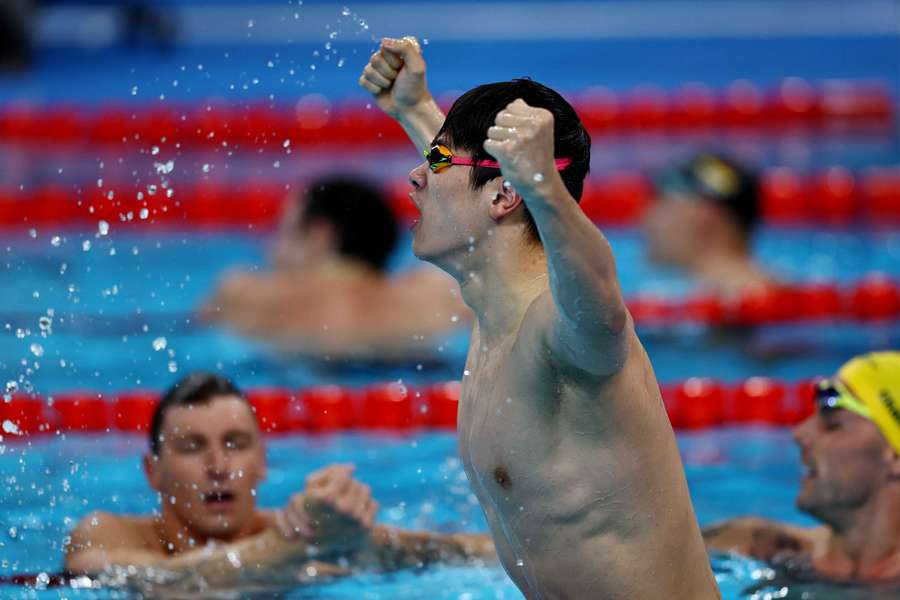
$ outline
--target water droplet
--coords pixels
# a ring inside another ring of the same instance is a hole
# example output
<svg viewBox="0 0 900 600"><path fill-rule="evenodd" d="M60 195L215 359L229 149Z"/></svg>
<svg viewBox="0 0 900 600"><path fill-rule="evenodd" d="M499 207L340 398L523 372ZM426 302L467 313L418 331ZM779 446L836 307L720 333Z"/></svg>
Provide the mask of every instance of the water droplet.
<svg viewBox="0 0 900 600"><path fill-rule="evenodd" d="M341 15L344 16L350 16L351 14L351 12L349 8L347 7L343 7L341 11Z"/></svg>
<svg viewBox="0 0 900 600"><path fill-rule="evenodd" d="M149 211L147 208L143 208L139 211L139 215L140 219L147 219L149 215Z"/></svg>
<svg viewBox="0 0 900 600"><path fill-rule="evenodd" d="M134 85L131 90L131 94L134 96L137 95L138 91L138 86Z"/></svg>
<svg viewBox="0 0 900 600"><path fill-rule="evenodd" d="M163 175L171 173L174 168L174 160L170 160L162 164L158 162L154 163L154 167L158 175Z"/></svg>
<svg viewBox="0 0 900 600"><path fill-rule="evenodd" d="M43 331L47 331L51 329L52 323L52 319L48 316L41 316L39 319L39 328Z"/></svg>
<svg viewBox="0 0 900 600"><path fill-rule="evenodd" d="M8 380L5 385L5 389L7 394L15 394L18 390L18 383L14 380Z"/></svg>
<svg viewBox="0 0 900 600"><path fill-rule="evenodd" d="M89 240L84 240L82 244L82 248L85 253L91 249L91 241Z"/></svg>
<svg viewBox="0 0 900 600"><path fill-rule="evenodd" d="M211 168L210 164L203 164L202 167L202 171L205 173L209 173Z"/></svg>
<svg viewBox="0 0 900 600"><path fill-rule="evenodd" d="M107 235L109 231L109 223L104 220L100 220L98 223L98 230L100 235L103 236Z"/></svg>
<svg viewBox="0 0 900 600"><path fill-rule="evenodd" d="M10 538L15 539L18 537L17 527L13 526L8 529L8 534ZM16 429L16 434L19 430L15 428L15 424L8 420L3 422L3 429L9 433L13 433L7 429L7 423L11 426Z"/></svg>
<svg viewBox="0 0 900 600"><path fill-rule="evenodd" d="M176 373L178 369L177 365L175 361L170 361L168 364L168 371L171 373Z"/></svg>
<svg viewBox="0 0 900 600"><path fill-rule="evenodd" d="M507 190L508 190L512 189L512 185L511 182L507 181L504 181L503 184L503 188Z"/></svg>
<svg viewBox="0 0 900 600"><path fill-rule="evenodd" d="M544 178L543 174L539 173L537 173L533 175L533 180L538 183L543 182Z"/></svg>
<svg viewBox="0 0 900 600"><path fill-rule="evenodd" d="M289 148L291 144L290 140L288 139L283 142L283 147L285 148Z"/></svg>
<svg viewBox="0 0 900 600"><path fill-rule="evenodd" d="M34 239L37 237L37 230L33 228L32 228L30 229L29 230L29 236Z"/></svg>
<svg viewBox="0 0 900 600"><path fill-rule="evenodd" d="M151 149L151 154L154 155L158 155L160 150L158 146L153 146Z"/></svg>
<svg viewBox="0 0 900 600"><path fill-rule="evenodd" d="M102 189L104 181L102 178L98 178L97 181L97 187Z"/></svg>
<svg viewBox="0 0 900 600"><path fill-rule="evenodd" d="M39 343L34 343L30 345L31 352L37 357L42 357L44 353L44 349Z"/></svg>
<svg viewBox="0 0 900 600"><path fill-rule="evenodd" d="M148 195L152 195L151 196L156 194L158 187L154 184L150 184L147 189Z"/></svg>
<svg viewBox="0 0 900 600"><path fill-rule="evenodd" d="M248 21L248 28L253 28L254 26L254 21L255 20L251 19L249 20Z"/></svg>
<svg viewBox="0 0 900 600"><path fill-rule="evenodd" d="M61 240L60 236L53 236L51 239L51 245L55 247L59 247L61 244Z"/></svg>
<svg viewBox="0 0 900 600"><path fill-rule="evenodd" d="M276 161L273 163L273 167L276 168L280 168L280 161Z"/></svg>
<svg viewBox="0 0 900 600"><path fill-rule="evenodd" d="M153 349L156 351L161 351L167 347L167 341L165 337L159 337L154 339L152 343Z"/></svg>
<svg viewBox="0 0 900 600"><path fill-rule="evenodd" d="M274 64L273 61L269 60L267 63L267 67L270 68L274 68Z"/></svg>
<svg viewBox="0 0 900 600"><path fill-rule="evenodd" d="M516 565L519 567L523 567L524 565L524 560L520 558L516 560Z"/></svg>

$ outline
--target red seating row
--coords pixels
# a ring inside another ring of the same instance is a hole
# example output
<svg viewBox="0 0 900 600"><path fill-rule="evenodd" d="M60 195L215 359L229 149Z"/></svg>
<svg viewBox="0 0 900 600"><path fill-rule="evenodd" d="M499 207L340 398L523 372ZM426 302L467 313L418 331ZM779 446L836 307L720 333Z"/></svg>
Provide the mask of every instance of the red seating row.
<svg viewBox="0 0 900 600"><path fill-rule="evenodd" d="M394 383L376 385L360 390L331 386L315 387L297 391L272 388L254 389L247 394L261 428L266 433L306 432L321 433L355 429L403 432L411 429L455 427L460 387L458 382L449 382L418 389ZM729 424L757 423L775 425L796 424L813 412L813 387L810 381L790 384L762 377L754 377L732 386L711 379L695 378L662 387L662 396L673 425L678 428L693 429ZM119 393L112 400L100 394L75 392L59 394L47 403L37 397L17 395L9 402L0 403L0 435L7 440L29 435L71 431L96 433L112 431L146 433L159 398L158 393L147 391Z"/></svg>
<svg viewBox="0 0 900 600"><path fill-rule="evenodd" d="M95 112L72 106L37 106L21 103L8 106L0 112L0 139L58 144L87 142L98 144L140 144L179 143L182 147L195 145L245 147L278 149L286 139L294 145L347 144L397 142L406 140L401 128L379 111L359 105L332 105L324 96L310 95L302 97L294 106L259 103L236 106L216 102L197 105L166 104L106 106ZM894 102L888 86L880 81L829 81L815 86L802 79L788 78L773 89L764 89L746 80L735 81L720 92L702 84L688 84L671 93L647 84L621 94L605 88L590 88L576 97L574 103L589 130L595 132L671 128L721 127L725 126L782 127L789 124L812 125L854 122L890 122L894 116Z"/></svg>
<svg viewBox="0 0 900 600"><path fill-rule="evenodd" d="M137 188L133 185L86 185L73 188L51 185L24 191L0 189L0 225L94 223L101 219L114 223L125 223L175 225L179 224L233 227L252 225L263 227L275 225L286 194L286 186L264 181L251 181L234 184L214 181ZM838 166L819 173L805 174L784 167L766 172L761 179L761 199L763 218L770 224L811 223L821 225L846 225L859 220L877 226L900 224L900 168L870 169L858 175ZM655 193L650 180L640 172L617 172L587 179L581 205L588 217L603 225L634 225L652 201ZM403 221L418 217L418 211L408 196L409 184L396 182L388 186L388 195L395 212Z"/></svg>
<svg viewBox="0 0 900 600"><path fill-rule="evenodd" d="M643 326L663 328L687 324L714 326L730 325L751 326L790 322L811 322L843 319L867 322L900 319L900 284L885 275L875 273L844 289L831 284L814 284L785 286L761 292L752 292L730 300L708 295L698 295L679 300L669 298L644 295L628 299L627 304L636 322Z"/></svg>

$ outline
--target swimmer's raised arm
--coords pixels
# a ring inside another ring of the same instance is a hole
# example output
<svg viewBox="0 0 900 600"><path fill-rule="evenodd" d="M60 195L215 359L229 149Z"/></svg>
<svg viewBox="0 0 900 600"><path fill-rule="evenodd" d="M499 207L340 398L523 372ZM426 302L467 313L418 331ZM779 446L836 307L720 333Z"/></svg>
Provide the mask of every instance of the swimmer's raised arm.
<svg viewBox="0 0 900 600"><path fill-rule="evenodd" d="M629 317L619 286L613 254L606 238L581 210L566 188L555 163L554 155L554 117L547 109L531 107L519 98L497 114L494 126L490 127L483 148L500 162L502 175L513 187L503 189L497 198L513 210L521 197L533 217L543 244L548 263L550 294L539 300L534 318L543 321L541 329L549 348L558 361L598 377L608 376L624 366L628 345Z"/></svg>
<svg viewBox="0 0 900 600"><path fill-rule="evenodd" d="M359 80L359 84L373 95L376 103L382 110L400 123L415 146L421 151L428 149L443 124L445 117L428 90L425 73L426 67L419 44L414 37L408 36L401 39L384 38L378 50L372 55Z"/></svg>

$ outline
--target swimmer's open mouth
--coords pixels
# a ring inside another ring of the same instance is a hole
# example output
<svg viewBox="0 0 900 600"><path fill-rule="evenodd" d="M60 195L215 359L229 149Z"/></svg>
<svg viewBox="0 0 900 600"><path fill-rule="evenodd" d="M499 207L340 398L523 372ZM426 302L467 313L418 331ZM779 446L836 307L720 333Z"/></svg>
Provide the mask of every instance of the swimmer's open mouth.
<svg viewBox="0 0 900 600"><path fill-rule="evenodd" d="M205 493L204 493L202 497L204 504L211 505L229 503L235 501L235 496L232 492L225 490L221 490Z"/></svg>

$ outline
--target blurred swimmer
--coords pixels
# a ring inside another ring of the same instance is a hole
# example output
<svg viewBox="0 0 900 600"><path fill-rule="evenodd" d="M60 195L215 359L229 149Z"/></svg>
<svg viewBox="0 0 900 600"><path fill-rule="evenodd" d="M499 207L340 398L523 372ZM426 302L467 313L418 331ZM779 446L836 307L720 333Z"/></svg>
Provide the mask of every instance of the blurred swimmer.
<svg viewBox="0 0 900 600"><path fill-rule="evenodd" d="M386 274L386 263L398 239L397 224L385 200L375 188L363 182L346 178L327 178L312 182L302 198L290 198L282 219L272 258L272 270L265 272L235 272L226 276L201 311L204 319L231 327L241 334L267 340L288 352L334 360L417 361L434 357L442 337L470 321L470 313L460 297L456 281L429 265L394 276Z"/></svg>
<svg viewBox="0 0 900 600"><path fill-rule="evenodd" d="M657 177L658 196L647 211L644 223L650 259L657 262L685 269L704 287L723 295L763 291L777 283L753 258L749 244L759 217L758 185L755 176L740 165L724 156L708 153L696 155L683 164L668 169Z"/></svg>
<svg viewBox="0 0 900 600"><path fill-rule="evenodd" d="M308 476L304 491L294 495L280 511L263 511L256 506L256 488L266 475L265 447L251 406L234 384L220 375L196 373L181 379L164 395L154 415L150 430L150 450L144 457L144 469L150 486L161 495L160 511L152 516L121 516L98 511L85 517L72 533L66 550L65 569L71 573L98 573L111 566L158 567L172 572L198 574L210 586L230 585L246 576L270 575L292 581L348 573L338 562L351 567L401 568L439 561L491 560L495 553L489 536L464 534L449 535L409 531L373 524L379 507L367 486L353 479L351 465L331 465Z"/></svg>
<svg viewBox="0 0 900 600"><path fill-rule="evenodd" d="M414 254L443 268L460 282L463 298L476 315L463 381L459 415L459 449L470 481L486 514L502 565L527 598L682 599L702 600L719 597L692 506L676 443L650 363L637 337L620 292L609 242L576 205L589 167L590 139L574 109L556 91L524 79L479 86L459 97L444 119L426 87L424 59L414 39L384 40L359 79L382 109L398 120L427 159L410 172L411 196L422 215L414 230Z"/></svg>
<svg viewBox="0 0 900 600"><path fill-rule="evenodd" d="M799 509L824 523L818 527L804 528L751 517L736 519L705 529L704 534L709 549L736 552L780 565L797 574L840 581L875 582L900 582L900 352L877 352L859 356L844 364L833 378L819 383L816 392L817 411L793 431L806 469L796 502Z"/></svg>

